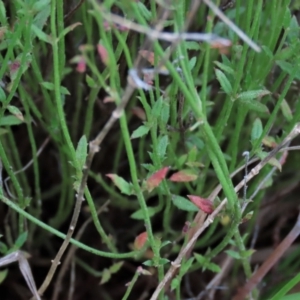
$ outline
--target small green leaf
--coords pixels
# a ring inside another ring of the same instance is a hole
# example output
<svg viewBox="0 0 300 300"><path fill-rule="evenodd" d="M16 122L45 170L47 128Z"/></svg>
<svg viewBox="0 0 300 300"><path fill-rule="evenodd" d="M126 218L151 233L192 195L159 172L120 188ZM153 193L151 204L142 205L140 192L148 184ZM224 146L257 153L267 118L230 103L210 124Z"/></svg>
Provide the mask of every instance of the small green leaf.
<svg viewBox="0 0 300 300"><path fill-rule="evenodd" d="M128 195L132 195L133 193L132 185L126 181L121 177L115 174L106 174L106 176L110 178L119 189L120 189L121 193Z"/></svg>
<svg viewBox="0 0 300 300"><path fill-rule="evenodd" d="M111 277L111 274L109 270L108 269L104 269L102 273L102 277L100 283L101 284L103 284L109 281Z"/></svg>
<svg viewBox="0 0 300 300"><path fill-rule="evenodd" d="M96 83L92 77L87 74L86 75L86 80L88 87L93 88L95 88L96 87Z"/></svg>
<svg viewBox="0 0 300 300"><path fill-rule="evenodd" d="M8 269L3 269L5 270L1 270L0 273L0 286L1 284L5 279L6 278L8 273Z"/></svg>
<svg viewBox="0 0 300 300"><path fill-rule="evenodd" d="M283 115L286 119L288 121L292 121L293 117L291 109L289 105L285 99L284 98L281 104L281 110L283 114Z"/></svg>
<svg viewBox="0 0 300 300"><path fill-rule="evenodd" d="M36 36L42 41L46 43L52 44L52 37L43 32L39 27L34 24L32 24L31 27L31 29L35 36Z"/></svg>
<svg viewBox="0 0 300 300"><path fill-rule="evenodd" d="M0 126L10 126L22 124L23 122L19 119L12 115L8 115L10 116L5 116L0 119Z"/></svg>
<svg viewBox="0 0 300 300"><path fill-rule="evenodd" d="M189 61L189 69L190 71L195 67L197 59L195 58L197 57L192 57Z"/></svg>
<svg viewBox="0 0 300 300"><path fill-rule="evenodd" d="M61 94L66 95L70 95L70 93L66 87L62 86L60 86L60 90Z"/></svg>
<svg viewBox="0 0 300 300"><path fill-rule="evenodd" d="M180 282L180 280L178 276L176 276L171 282L171 291L173 291L179 286Z"/></svg>
<svg viewBox="0 0 300 300"><path fill-rule="evenodd" d="M213 272L217 273L221 272L221 269L217 264L210 262L205 265L206 269L207 269Z"/></svg>
<svg viewBox="0 0 300 300"><path fill-rule="evenodd" d="M154 265L152 260L148 260L144 262L143 261L143 265L148 266L149 266L149 267Z"/></svg>
<svg viewBox="0 0 300 300"><path fill-rule="evenodd" d="M247 108L247 109L255 111L260 113L269 114L269 111L267 106L266 105L259 102L255 100L251 100L247 101L242 101L241 104L242 106Z"/></svg>
<svg viewBox="0 0 300 300"><path fill-rule="evenodd" d="M241 252L241 257L244 258L248 258L252 256L254 252L255 254L256 250L252 249L249 249Z"/></svg>
<svg viewBox="0 0 300 300"><path fill-rule="evenodd" d="M24 120L23 114L22 113L16 106L8 105L7 108L10 113L23 122Z"/></svg>
<svg viewBox="0 0 300 300"><path fill-rule="evenodd" d="M209 261L205 256L195 253L194 254L194 255L197 261L202 265L202 269L205 270L207 269L213 272L219 273L221 270L221 268L217 265Z"/></svg>
<svg viewBox="0 0 300 300"><path fill-rule="evenodd" d="M71 31L73 30L78 26L82 25L82 23L78 22L75 23L67 27L63 30L61 32L57 40L59 40L66 35Z"/></svg>
<svg viewBox="0 0 300 300"><path fill-rule="evenodd" d="M6 100L6 95L4 91L0 85L0 102L2 102Z"/></svg>
<svg viewBox="0 0 300 300"><path fill-rule="evenodd" d="M50 82L41 82L40 84L45 88L48 90L54 90L54 84Z"/></svg>
<svg viewBox="0 0 300 300"><path fill-rule="evenodd" d="M273 157L268 161L268 165L269 164L274 167L276 167L281 173L282 169L282 166L280 162L274 157Z"/></svg>
<svg viewBox="0 0 300 300"><path fill-rule="evenodd" d="M248 91L240 93L237 98L238 99L242 101L246 101L253 100L259 98L261 98L266 95L270 94L270 91L266 90L251 90L253 91Z"/></svg>
<svg viewBox="0 0 300 300"><path fill-rule="evenodd" d="M142 14L145 19L145 20L150 21L152 18L152 14L143 3L139 1L138 3L137 1L137 5L139 9L141 14Z"/></svg>
<svg viewBox="0 0 300 300"><path fill-rule="evenodd" d="M166 124L168 123L170 115L170 107L169 103L168 103L164 101L163 102L161 110L160 117L163 123Z"/></svg>
<svg viewBox="0 0 300 300"><path fill-rule="evenodd" d="M0 10L1 20L7 19L6 18L6 8L3 2L4 1L0 1Z"/></svg>
<svg viewBox="0 0 300 300"><path fill-rule="evenodd" d="M152 111L152 116L156 118L160 117L163 103L163 101L161 97L154 103L151 113Z"/></svg>
<svg viewBox="0 0 300 300"><path fill-rule="evenodd" d="M286 10L283 18L283 22L282 23L285 30L288 28L291 22L291 17L292 19L290 10L287 6L285 9Z"/></svg>
<svg viewBox="0 0 300 300"><path fill-rule="evenodd" d="M38 28L42 30L46 23L50 15L51 8L50 1L51 0L49 0L46 6L43 6L42 9L40 5L39 10L39 11L35 16L33 22L34 25ZM35 36L32 31L31 37L32 39L36 37Z"/></svg>
<svg viewBox="0 0 300 300"><path fill-rule="evenodd" d="M160 258L159 261L159 265L161 266L166 264L170 262L170 260L165 258Z"/></svg>
<svg viewBox="0 0 300 300"><path fill-rule="evenodd" d="M20 249L26 241L27 240L28 232L26 231L24 232L18 236L18 237L14 244L15 248Z"/></svg>
<svg viewBox="0 0 300 300"><path fill-rule="evenodd" d="M146 135L149 132L150 128L149 126L142 125L135 130L133 132L131 136L131 139L139 138Z"/></svg>
<svg viewBox="0 0 300 300"><path fill-rule="evenodd" d="M191 41L185 41L184 46L185 46L187 50L200 50L200 46L199 42Z"/></svg>
<svg viewBox="0 0 300 300"><path fill-rule="evenodd" d="M175 206L181 210L192 212L198 212L199 210L192 202L183 197L175 195L172 195L172 201Z"/></svg>
<svg viewBox="0 0 300 300"><path fill-rule="evenodd" d="M131 215L130 217L133 219L139 220L143 220L145 217L143 213L143 211L144 210L140 209L138 210L132 214ZM150 217L154 216L157 212L157 209L154 207L148 207L147 209L149 217Z"/></svg>
<svg viewBox="0 0 300 300"><path fill-rule="evenodd" d="M232 87L231 83L230 83L225 74L221 71L217 69L215 70L216 76L222 88L226 94L231 95L233 90Z"/></svg>
<svg viewBox="0 0 300 300"><path fill-rule="evenodd" d="M40 1L36 1L33 5L32 9L34 10L32 11L38 12L44 9L46 9L44 8L50 4L50 0L38 0Z"/></svg>
<svg viewBox="0 0 300 300"><path fill-rule="evenodd" d="M6 254L8 252L8 248L6 244L0 241L0 253L2 254Z"/></svg>
<svg viewBox="0 0 300 300"><path fill-rule="evenodd" d="M195 258L194 257L190 257L189 259L182 264L180 269L179 271L180 277L184 276L188 271L191 267L193 263Z"/></svg>
<svg viewBox="0 0 300 300"><path fill-rule="evenodd" d="M113 274L117 273L121 268L123 266L124 262L125 261L121 261L119 262L118 262L112 265L109 269L110 273Z"/></svg>
<svg viewBox="0 0 300 300"><path fill-rule="evenodd" d="M270 51L269 47L265 46L262 46L262 48L264 52L268 57L269 59L273 59L273 54L271 50Z"/></svg>
<svg viewBox="0 0 300 300"><path fill-rule="evenodd" d="M51 82L43 82L39 84L43 85L42 86L48 90L52 90L50 91L54 90L54 84ZM61 94L71 95L70 94L70 93L67 88L66 88L62 86L60 86L60 90Z"/></svg>
<svg viewBox="0 0 300 300"><path fill-rule="evenodd" d="M82 170L84 166L86 160L87 154L87 150L88 146L86 137L84 134L80 139L77 146L76 153L76 158L79 164L80 169Z"/></svg>
<svg viewBox="0 0 300 300"><path fill-rule="evenodd" d="M253 145L254 143L254 142L260 138L262 133L263 133L263 126L261 120L258 118L256 118L253 125L251 133L251 141Z"/></svg>
<svg viewBox="0 0 300 300"><path fill-rule="evenodd" d="M168 143L169 143L168 138L167 134L166 136L165 134L164 136L160 137L158 143L157 153L160 158L163 159L165 155Z"/></svg>
<svg viewBox="0 0 300 300"><path fill-rule="evenodd" d="M162 242L159 248L161 249L167 245L171 244L173 242L169 241L166 241Z"/></svg>
<svg viewBox="0 0 300 300"><path fill-rule="evenodd" d="M230 256L233 258L237 259L241 259L241 257L239 253L235 251L229 249L229 250L224 251Z"/></svg>
<svg viewBox="0 0 300 300"><path fill-rule="evenodd" d="M291 63L281 60L277 60L276 63L281 69L291 75L293 72L294 74L295 69L295 65ZM299 69L296 73L295 77L296 79L300 79L300 73Z"/></svg>
<svg viewBox="0 0 300 300"><path fill-rule="evenodd" d="M234 70L230 67L218 61L214 61L214 65L215 63L217 67L223 71L229 74L233 75L235 74Z"/></svg>

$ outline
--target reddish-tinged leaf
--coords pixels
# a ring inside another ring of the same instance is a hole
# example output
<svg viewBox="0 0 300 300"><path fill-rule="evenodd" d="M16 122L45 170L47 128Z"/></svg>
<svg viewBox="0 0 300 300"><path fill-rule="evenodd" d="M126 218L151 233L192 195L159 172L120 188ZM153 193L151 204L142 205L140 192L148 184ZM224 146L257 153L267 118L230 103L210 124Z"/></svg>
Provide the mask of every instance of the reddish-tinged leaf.
<svg viewBox="0 0 300 300"><path fill-rule="evenodd" d="M137 272L140 274L144 275L148 275L148 276L152 275L151 272L147 271L149 270L143 269L140 265L137 269Z"/></svg>
<svg viewBox="0 0 300 300"><path fill-rule="evenodd" d="M97 50L101 60L106 66L109 64L109 56L107 50L102 44L98 44L97 46Z"/></svg>
<svg viewBox="0 0 300 300"><path fill-rule="evenodd" d="M193 181L197 179L197 175L191 170L187 170L182 170L173 174L170 178L169 180L175 182L188 182Z"/></svg>
<svg viewBox="0 0 300 300"><path fill-rule="evenodd" d="M189 230L191 226L191 222L187 221L186 221L183 227L182 231L183 233L187 233Z"/></svg>
<svg viewBox="0 0 300 300"><path fill-rule="evenodd" d="M220 54L228 54L229 52L229 48L231 47L232 43L230 40L226 39L217 39L215 40L210 42L210 44L211 48L216 49L218 49Z"/></svg>
<svg viewBox="0 0 300 300"><path fill-rule="evenodd" d="M115 174L106 174L106 176L110 178L113 182L120 190L123 194L130 195L134 194L133 193L132 187L131 184L126 181L121 177Z"/></svg>
<svg viewBox="0 0 300 300"><path fill-rule="evenodd" d="M115 102L115 99L114 98L110 96L107 96L103 99L103 103L108 103Z"/></svg>
<svg viewBox="0 0 300 300"><path fill-rule="evenodd" d="M144 50L140 50L139 53L142 57L148 61L151 65L154 65L154 53L152 51Z"/></svg>
<svg viewBox="0 0 300 300"><path fill-rule="evenodd" d="M147 241L148 237L147 232L144 232L140 234L135 238L134 244L134 248L135 250L139 250L143 248L143 247Z"/></svg>
<svg viewBox="0 0 300 300"><path fill-rule="evenodd" d="M84 57L81 57L77 64L76 71L79 73L84 73L86 70L86 63Z"/></svg>
<svg viewBox="0 0 300 300"><path fill-rule="evenodd" d="M188 198L200 209L204 212L208 214L210 214L214 211L213 204L210 200L193 195L187 195Z"/></svg>
<svg viewBox="0 0 300 300"><path fill-rule="evenodd" d="M263 145L264 145L271 148L275 148L277 145L276 141L275 141L274 137L269 136L265 136L262 141Z"/></svg>
<svg viewBox="0 0 300 300"><path fill-rule="evenodd" d="M115 25L110 23L106 21L103 22L104 30L107 31L108 31L115 27Z"/></svg>
<svg viewBox="0 0 300 300"><path fill-rule="evenodd" d="M12 62L9 66L10 77L12 81L15 78L18 71L20 67L20 61L16 60L17 61Z"/></svg>
<svg viewBox="0 0 300 300"><path fill-rule="evenodd" d="M150 192L161 183L161 181L165 178L167 173L169 169L169 167L165 167L160 170L156 172L151 176L147 179L146 184L147 190Z"/></svg>
<svg viewBox="0 0 300 300"><path fill-rule="evenodd" d="M286 153L285 151L280 159L280 164L283 165L285 164L287 159L288 153L288 151L286 151Z"/></svg>

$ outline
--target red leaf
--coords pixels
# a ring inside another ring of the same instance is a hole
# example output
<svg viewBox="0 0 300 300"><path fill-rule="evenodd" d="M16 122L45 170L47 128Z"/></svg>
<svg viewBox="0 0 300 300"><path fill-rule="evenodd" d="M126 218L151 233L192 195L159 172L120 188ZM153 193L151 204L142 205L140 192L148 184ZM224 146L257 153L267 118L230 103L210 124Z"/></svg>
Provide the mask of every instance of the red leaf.
<svg viewBox="0 0 300 300"><path fill-rule="evenodd" d="M135 250L139 250L143 248L143 247L147 241L148 237L147 232L144 232L140 234L135 238L134 244L134 248Z"/></svg>
<svg viewBox="0 0 300 300"><path fill-rule="evenodd" d="M210 214L214 211L213 204L210 200L197 196L191 195L186 196L200 209L204 212L208 214Z"/></svg>
<svg viewBox="0 0 300 300"><path fill-rule="evenodd" d="M109 63L109 57L108 53L106 49L102 44L98 44L97 46L97 50L102 62L107 66Z"/></svg>
<svg viewBox="0 0 300 300"><path fill-rule="evenodd" d="M188 182L193 181L197 179L197 175L191 170L182 170L180 171L175 173L171 176L169 180L175 182Z"/></svg>
<svg viewBox="0 0 300 300"><path fill-rule="evenodd" d="M76 71L79 73L84 73L86 70L86 63L84 59L84 57L81 57L77 64Z"/></svg>
<svg viewBox="0 0 300 300"><path fill-rule="evenodd" d="M151 176L147 179L146 184L147 190L150 192L161 183L161 181L165 178L167 173L169 169L169 167L165 167L160 170L156 172Z"/></svg>

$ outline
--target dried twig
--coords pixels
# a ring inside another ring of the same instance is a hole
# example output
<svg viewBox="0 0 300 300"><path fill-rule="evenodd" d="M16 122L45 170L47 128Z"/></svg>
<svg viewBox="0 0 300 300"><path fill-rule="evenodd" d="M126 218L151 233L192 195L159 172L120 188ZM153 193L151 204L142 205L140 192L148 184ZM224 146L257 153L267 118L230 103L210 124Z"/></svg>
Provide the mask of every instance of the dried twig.
<svg viewBox="0 0 300 300"><path fill-rule="evenodd" d="M63 278L67 270L69 264L75 253L77 249L76 245L72 245L68 251L68 252L64 261L61 267L58 275L56 280L55 287L52 297L52 300L57 300L61 289ZM86 228L91 222L93 217L89 217L83 224L74 238L79 241ZM106 201L100 208L97 212L97 215L101 214L107 207L110 201Z"/></svg>
<svg viewBox="0 0 300 300"><path fill-rule="evenodd" d="M255 43L238 27L215 5L212 1L208 0L203 0L208 7L228 26L230 28L247 44L253 49L258 52L262 51L261 50L259 46Z"/></svg>
<svg viewBox="0 0 300 300"><path fill-rule="evenodd" d="M49 142L50 141L50 137L47 137L43 143L38 150L36 154L36 157L40 157L39 156L42 152ZM27 170L33 163L34 161L34 159L31 159L23 168L14 172L14 175L16 175ZM6 190L7 193L11 198L16 199L16 197L11 193L9 188L8 186L8 182L10 179L9 175L8 177L5 178L4 181L3 180Z"/></svg>
<svg viewBox="0 0 300 300"><path fill-rule="evenodd" d="M268 258L253 275L245 285L238 292L234 297L233 300L244 300L246 297L256 286L264 277L268 272L278 261L282 256L289 248L295 240L300 234L300 215L299 213L298 218L296 223L290 232L285 238L278 246Z"/></svg>
<svg viewBox="0 0 300 300"><path fill-rule="evenodd" d="M36 300L40 300L41 299L38 293L34 279L31 270L30 266L27 260L28 256L25 252L19 250L5 256L0 259L0 267L10 264L14 262L18 262L19 264L19 268L29 288Z"/></svg>

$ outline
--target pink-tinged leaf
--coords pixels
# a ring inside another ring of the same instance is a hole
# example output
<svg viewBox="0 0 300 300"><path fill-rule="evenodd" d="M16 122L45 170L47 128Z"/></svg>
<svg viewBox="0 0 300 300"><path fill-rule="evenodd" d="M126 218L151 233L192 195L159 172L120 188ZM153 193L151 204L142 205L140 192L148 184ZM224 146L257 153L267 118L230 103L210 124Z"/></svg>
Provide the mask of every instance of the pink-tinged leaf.
<svg viewBox="0 0 300 300"><path fill-rule="evenodd" d="M129 31L129 27L128 27L124 25L117 25L117 29L121 32L125 32Z"/></svg>
<svg viewBox="0 0 300 300"><path fill-rule="evenodd" d="M185 169L187 170L182 170L173 174L170 178L169 180L175 182L188 182L196 180L198 176L197 176L193 170L191 170Z"/></svg>
<svg viewBox="0 0 300 300"><path fill-rule="evenodd" d="M146 116L145 112L142 108L138 107L133 107L131 110L133 114L139 118L140 119L144 121L146 120Z"/></svg>
<svg viewBox="0 0 300 300"><path fill-rule="evenodd" d="M183 227L182 232L183 234L184 232L184 234L188 232L191 227L191 222L187 221L186 221Z"/></svg>
<svg viewBox="0 0 300 300"><path fill-rule="evenodd" d="M15 78L18 71L20 67L20 61L16 60L17 61L12 62L9 66L10 77L12 81Z"/></svg>
<svg viewBox="0 0 300 300"><path fill-rule="evenodd" d="M134 244L134 248L135 250L139 250L143 248L146 242L147 242L148 236L147 232L144 232L140 234L135 238Z"/></svg>
<svg viewBox="0 0 300 300"><path fill-rule="evenodd" d="M102 44L98 44L97 46L97 50L101 60L106 66L109 64L109 56L107 50Z"/></svg>
<svg viewBox="0 0 300 300"><path fill-rule="evenodd" d="M167 173L169 169L169 167L165 167L160 170L156 172L151 176L147 179L146 184L147 190L150 192L161 183L161 181L165 178Z"/></svg>
<svg viewBox="0 0 300 300"><path fill-rule="evenodd" d="M140 274L149 276L152 275L151 272L145 269L143 269L140 265L137 269L137 272Z"/></svg>
<svg viewBox="0 0 300 300"><path fill-rule="evenodd" d="M108 31L112 29L113 28L115 28L115 25L112 23L107 22L109 21L105 21L103 22L104 30L107 31Z"/></svg>
<svg viewBox="0 0 300 300"><path fill-rule="evenodd" d="M280 162L274 157L273 157L268 161L268 165L269 164L274 167L276 167L281 173L282 169L282 166Z"/></svg>
<svg viewBox="0 0 300 300"><path fill-rule="evenodd" d="M103 103L110 103L115 102L115 99L114 98L110 96L106 96L103 100Z"/></svg>
<svg viewBox="0 0 300 300"><path fill-rule="evenodd" d="M229 52L229 48L231 47L232 43L230 40L222 38L221 38L210 41L210 47L213 49L218 49L219 53L222 54L228 54Z"/></svg>
<svg viewBox="0 0 300 300"><path fill-rule="evenodd" d="M274 137L269 136L265 136L262 141L263 145L264 145L271 148L275 148L277 145L277 144Z"/></svg>
<svg viewBox="0 0 300 300"><path fill-rule="evenodd" d="M84 56L80 57L80 59L77 64L76 71L79 73L85 73L86 71L86 63L84 57L82 57Z"/></svg>
<svg viewBox="0 0 300 300"><path fill-rule="evenodd" d="M208 214L210 214L214 211L213 204L210 200L193 195L189 195L187 196L199 209Z"/></svg>
<svg viewBox="0 0 300 300"><path fill-rule="evenodd" d="M140 55L145 59L152 65L154 65L154 60L155 62L154 56L154 52L146 50L140 50L139 52L139 56Z"/></svg>
<svg viewBox="0 0 300 300"><path fill-rule="evenodd" d="M285 164L288 156L288 151L286 151L286 153L285 151L280 159L280 164L283 165Z"/></svg>
<svg viewBox="0 0 300 300"><path fill-rule="evenodd" d="M130 195L134 194L133 193L132 187L131 184L126 181L121 177L115 174L106 174L106 176L110 178L113 182L120 190L123 194Z"/></svg>

